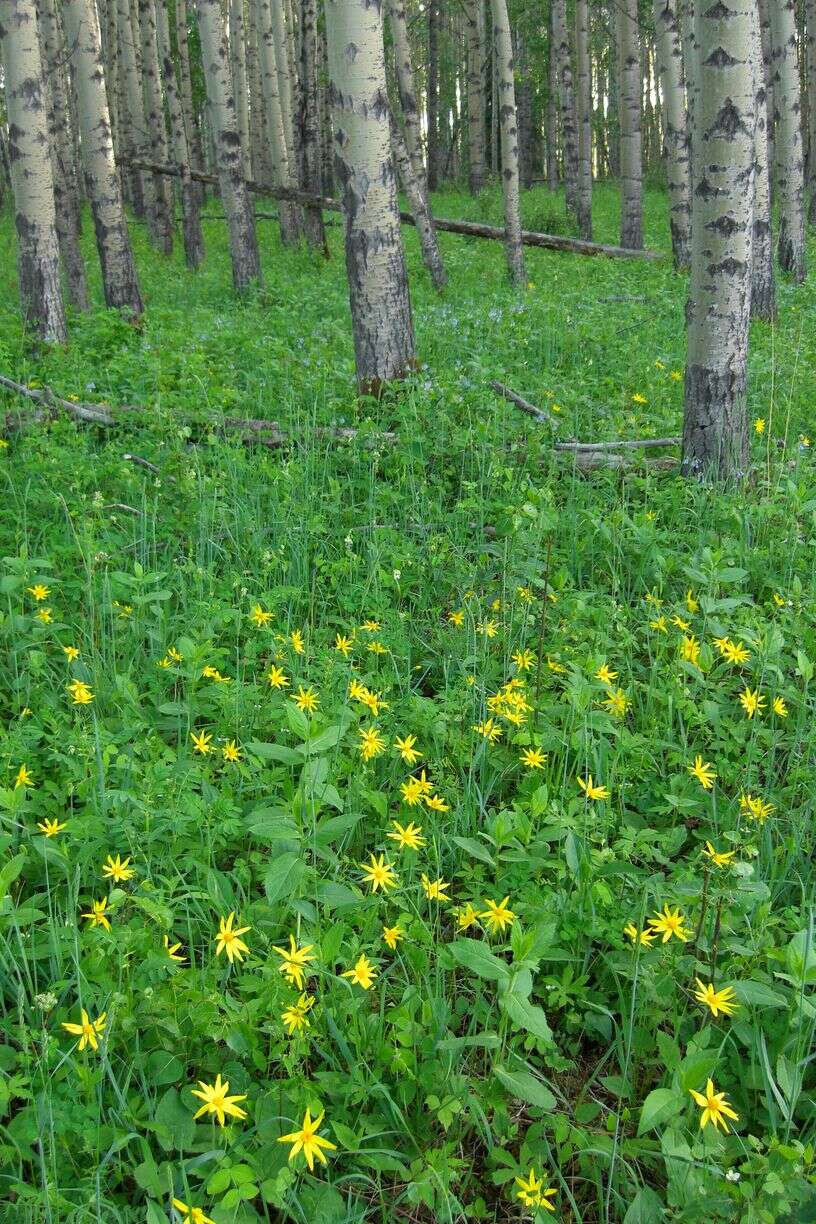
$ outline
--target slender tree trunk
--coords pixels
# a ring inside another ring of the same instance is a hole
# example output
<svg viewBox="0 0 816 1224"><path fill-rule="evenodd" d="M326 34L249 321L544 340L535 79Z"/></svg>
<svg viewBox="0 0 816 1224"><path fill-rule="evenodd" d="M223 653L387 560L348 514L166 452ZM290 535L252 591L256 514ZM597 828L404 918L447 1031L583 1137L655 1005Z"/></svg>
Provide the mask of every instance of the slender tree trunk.
<svg viewBox="0 0 816 1224"><path fill-rule="evenodd" d="M48 128L53 177L56 226L60 252L68 289L68 301L78 310L88 310L89 304L85 268L80 242L81 235L79 196L75 187L75 171L72 165L73 149L68 126L68 105L63 68L65 49L53 0L40 0L38 11L47 106Z"/></svg>
<svg viewBox="0 0 816 1224"><path fill-rule="evenodd" d="M805 278L804 215L804 175L801 120L800 84L797 57L796 14L794 0L772 0L771 11L772 53L776 139L775 148L779 214L778 258L781 267L799 283Z"/></svg>
<svg viewBox="0 0 816 1224"><path fill-rule="evenodd" d="M74 68L86 185L94 222L106 303L110 307L127 308L135 319L141 315L143 308L124 212L120 180L116 169L107 102L98 18L93 0L63 0L62 10L68 43L73 46L72 61Z"/></svg>
<svg viewBox="0 0 816 1224"><path fill-rule="evenodd" d="M361 392L378 394L384 385L407 374L415 363L411 307L400 225L395 176L391 152L381 8L367 0L326 0L326 18L338 183L342 184L347 268L358 382Z"/></svg>
<svg viewBox="0 0 816 1224"><path fill-rule="evenodd" d="M491 0L494 52L498 73L499 109L501 128L501 161L508 269L513 284L526 285L526 269L521 238L519 164L512 42L505 0Z"/></svg>
<svg viewBox="0 0 816 1224"><path fill-rule="evenodd" d="M774 194L774 177L776 161L775 152L775 123L776 107L774 83L773 44L771 25L771 6L777 0L759 0L759 6L762 52L765 75L768 155L771 195L773 201Z"/></svg>
<svg viewBox="0 0 816 1224"><path fill-rule="evenodd" d="M642 178L641 133L641 79L637 0L624 0L619 15L620 73L620 113L621 133L620 150L621 172L621 245L634 249L642 249Z"/></svg>
<svg viewBox="0 0 816 1224"><path fill-rule="evenodd" d="M532 85L527 58L526 43L521 33L513 36L515 71L517 120L518 134L520 184L523 189L528 189L532 186L533 168L533 108Z"/></svg>
<svg viewBox="0 0 816 1224"><path fill-rule="evenodd" d="M808 146L807 167L809 196L808 209L808 220L811 225L816 225L816 0L806 0L806 36L805 77L807 85L807 130Z"/></svg>
<svg viewBox="0 0 816 1224"><path fill-rule="evenodd" d="M148 130L150 160L164 165L169 159L169 153L159 70L156 31L156 17L155 0L139 0L138 8L141 43L143 80L146 105L146 118ZM167 255L172 254L173 238L173 200L172 185L165 175L153 177L153 199L154 211L148 218L152 238L157 248Z"/></svg>
<svg viewBox="0 0 816 1224"><path fill-rule="evenodd" d="M620 33L621 15L619 7L619 0L609 0L608 9L609 37L609 62L608 69L609 91L609 104L607 122L610 159L610 172L613 178L620 178L621 167L620 162L620 138L621 134L620 117L621 104L620 93Z"/></svg>
<svg viewBox="0 0 816 1224"><path fill-rule="evenodd" d="M261 84L259 53L259 37L257 23L257 6L252 0L248 0L246 27L246 68L249 99L249 142L251 177L256 180L271 181L271 160L268 155L269 145L265 119L265 106Z"/></svg>
<svg viewBox="0 0 816 1224"><path fill-rule="evenodd" d="M469 187L471 194L476 195L483 189L486 178L485 151L485 21L484 0L467 0L466 16L467 24L467 86Z"/></svg>
<svg viewBox="0 0 816 1224"><path fill-rule="evenodd" d="M296 154L293 117L295 112L294 91L289 51L290 39L286 23L286 5L276 0L271 5L272 27L275 56L278 78L278 92L290 175L293 180L296 163Z"/></svg>
<svg viewBox="0 0 816 1224"><path fill-rule="evenodd" d="M730 5L701 6L696 16L700 79L699 110L695 115L699 140L699 181L693 197L693 237L688 322L688 355L686 371L683 441L683 472L689 476L733 481L745 476L748 464L748 436L746 392L753 216L755 85L751 59L755 0L730 0Z"/></svg>
<svg viewBox="0 0 816 1224"><path fill-rule="evenodd" d="M654 0L654 17L657 42L657 56L664 103L664 143L674 264L676 268L688 268L690 261L690 154L685 91L683 56L677 0Z"/></svg>
<svg viewBox="0 0 816 1224"><path fill-rule="evenodd" d="M202 171L206 165L200 127L193 99L191 70L190 66L186 0L176 0L176 29L178 53L180 94L188 146L192 167Z"/></svg>
<svg viewBox="0 0 816 1224"><path fill-rule="evenodd" d="M577 120L570 43L566 15L566 0L552 0L552 20L558 73L564 159L564 171L567 209L574 214L577 210L578 143Z"/></svg>
<svg viewBox="0 0 816 1224"><path fill-rule="evenodd" d="M428 18L427 108L427 186L429 192L439 189L441 160L439 122L439 62L440 0L428 0L427 10Z"/></svg>
<svg viewBox="0 0 816 1224"><path fill-rule="evenodd" d="M418 234L424 263L430 274L435 288L439 290L445 287L448 278L443 265L434 228L425 193L416 177L402 130L392 114L391 119L391 147L400 182L408 200L409 206Z"/></svg>
<svg viewBox="0 0 816 1224"><path fill-rule="evenodd" d="M200 195L190 176L190 159L180 96L176 78L171 45L167 11L163 0L159 0L157 8L157 40L160 66L164 81L175 157L180 172L184 246L187 266L193 270L197 269L203 260L204 250L200 218Z"/></svg>
<svg viewBox="0 0 816 1224"><path fill-rule="evenodd" d="M319 37L319 54L320 72L319 95L321 179L323 191L329 196L333 195L335 190L334 177L334 157L331 106L328 87L328 69L326 40L323 30L318 27Z"/></svg>
<svg viewBox="0 0 816 1224"><path fill-rule="evenodd" d="M751 316L770 322L776 317L776 304L767 130L766 79L758 11L752 23L751 64L754 81L755 113L754 178L754 198L751 273Z"/></svg>
<svg viewBox="0 0 816 1224"><path fill-rule="evenodd" d="M241 142L242 164L245 178L251 178L251 156L249 106L244 28L244 0L229 0L229 28L230 56L238 132Z"/></svg>
<svg viewBox="0 0 816 1224"><path fill-rule="evenodd" d="M592 241L592 82L591 73L588 0L576 0L577 111L578 127L578 171L576 201L576 214L580 238Z"/></svg>
<svg viewBox="0 0 816 1224"><path fill-rule="evenodd" d="M553 192L557 190L559 182L558 151L558 87L557 54L552 19L552 7L551 9L550 32L548 54L547 136L547 181L549 190Z"/></svg>
<svg viewBox="0 0 816 1224"><path fill-rule="evenodd" d="M318 99L316 23L317 25L317 0L301 0L301 54L300 58L301 74L300 149L303 189L318 195L322 194ZM321 210L317 208L305 208L304 213L304 233L309 245L320 248L328 254Z"/></svg>
<svg viewBox="0 0 816 1224"><path fill-rule="evenodd" d="M266 127L271 141L273 157L273 176L275 185L283 187L295 187L296 183L292 171L284 129L283 116L279 92L279 80L275 50L271 9L276 0L256 0L257 24L259 39L261 82L266 110ZM280 200L279 211L281 240L286 245L296 245L300 238L301 219L299 206Z"/></svg>
<svg viewBox="0 0 816 1224"><path fill-rule="evenodd" d="M417 183L422 191L426 191L426 175L422 147L421 124L411 54L406 15L405 0L389 0L388 11L394 50L397 88L401 106L405 141Z"/></svg>
<svg viewBox="0 0 816 1224"><path fill-rule="evenodd" d="M63 343L66 339L66 324L60 282L59 253L55 216L54 185L49 147L47 118L43 87L43 73L34 0L0 0L0 39L5 69L5 93L8 116L11 172L18 250L19 291L24 319L48 343Z"/></svg>
<svg viewBox="0 0 816 1224"><path fill-rule="evenodd" d="M111 0L116 6L120 80L123 105L120 109L121 114L120 139L121 151L128 162L148 157L150 152L142 89L138 72L136 51L131 20L130 0ZM140 217L154 215L153 188L153 179L146 176L139 170L130 167L127 172L130 189L130 195L135 213Z"/></svg>
<svg viewBox="0 0 816 1224"><path fill-rule="evenodd" d="M213 133L220 194L228 225L234 287L238 293L243 292L254 282L260 283L261 273L253 210L243 174L242 153L230 76L229 56L219 0L197 0L202 57L211 128Z"/></svg>

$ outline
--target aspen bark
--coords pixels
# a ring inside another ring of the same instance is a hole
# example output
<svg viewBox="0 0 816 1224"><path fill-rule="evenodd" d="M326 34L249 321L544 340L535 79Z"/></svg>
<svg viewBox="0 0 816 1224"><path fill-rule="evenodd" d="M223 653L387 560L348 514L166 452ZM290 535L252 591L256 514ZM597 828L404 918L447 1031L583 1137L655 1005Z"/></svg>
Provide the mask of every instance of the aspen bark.
<svg viewBox="0 0 816 1224"><path fill-rule="evenodd" d="M551 10L548 55L548 88L546 117L547 131L547 179L548 189L553 192L557 190L559 181L558 146L558 87L557 60Z"/></svg>
<svg viewBox="0 0 816 1224"><path fill-rule="evenodd" d="M8 116L10 165L18 249L18 271L21 306L25 321L50 343L60 343L66 340L66 326L60 281L59 252L56 228L54 190L36 9L33 0L0 0L0 41L5 69L5 93Z"/></svg>
<svg viewBox="0 0 816 1224"><path fill-rule="evenodd" d="M752 23L751 65L754 76L755 113L756 117L754 156L754 200L751 272L751 317L772 321L776 316L776 302L770 186L770 169L767 130L767 113L766 80L759 17L757 12Z"/></svg>
<svg viewBox="0 0 816 1224"><path fill-rule="evenodd" d="M561 123L567 208L574 213L577 209L578 144L577 120L570 43L566 15L566 0L552 0L552 23L559 88Z"/></svg>
<svg viewBox="0 0 816 1224"><path fill-rule="evenodd" d="M68 42L73 46L72 60L78 107L78 123L82 138L82 153L87 193L93 217L106 303L109 307L127 308L135 319L141 315L143 307L124 213L120 181L115 162L107 100L98 16L93 0L63 0L62 10Z"/></svg>
<svg viewBox="0 0 816 1224"><path fill-rule="evenodd" d="M519 161L512 42L505 0L491 0L494 52L498 74L499 112L501 128L501 169L505 220L507 261L511 281L517 285L526 285L526 270L521 235Z"/></svg>
<svg viewBox="0 0 816 1224"><path fill-rule="evenodd" d="M420 118L406 17L405 0L389 0L388 11L394 48L397 88L402 112L405 141L417 183L423 192L427 191L425 167L423 156Z"/></svg>
<svg viewBox="0 0 816 1224"><path fill-rule="evenodd" d="M156 27L156 0L138 0L138 14L141 40L142 70L150 159L160 164L166 164L169 155L159 68ZM172 188L166 177L154 176L153 185L153 210L148 219L152 238L158 249L168 256L172 253L173 241L173 218L174 206Z"/></svg>
<svg viewBox="0 0 816 1224"><path fill-rule="evenodd" d="M269 140L266 128L264 99L262 90L259 51L259 39L257 19L257 6L252 0L248 0L246 27L246 68L249 99L249 158L252 178L262 181L270 181L272 177L271 158L269 154Z"/></svg>
<svg viewBox="0 0 816 1224"><path fill-rule="evenodd" d="M578 123L578 169L576 199L576 216L580 238L592 241L592 88L589 31L589 17L587 0L576 0L577 117Z"/></svg>
<svg viewBox="0 0 816 1224"><path fill-rule="evenodd" d="M688 268L690 260L690 221L691 207L690 152L685 91L683 55L677 0L654 0L654 18L657 41L657 59L663 97L664 123L664 144L673 256L675 268Z"/></svg>
<svg viewBox="0 0 816 1224"><path fill-rule="evenodd" d="M81 249L80 198L76 186L76 170L73 164L73 144L70 137L68 107L63 64L65 49L53 0L40 0L38 12L45 79L49 138L54 186L55 217L60 253L68 290L68 300L77 310L88 310L89 303L84 260Z"/></svg>
<svg viewBox="0 0 816 1224"><path fill-rule="evenodd" d="M806 0L805 12L806 16L806 40L805 73L807 104L807 176L809 193L808 220L811 225L816 225L816 0Z"/></svg>
<svg viewBox="0 0 816 1224"><path fill-rule="evenodd" d="M525 39L521 34L513 33L514 70L519 156L519 170L521 189L528 189L532 186L534 145L533 130L533 102L532 85L527 57L527 51Z"/></svg>
<svg viewBox="0 0 816 1224"><path fill-rule="evenodd" d="M771 26L770 6L776 0L758 0L759 7L762 53L765 76L768 153L771 193L773 199L774 193L775 139L775 116L776 110L774 92L773 44Z"/></svg>
<svg viewBox="0 0 816 1224"><path fill-rule="evenodd" d="M612 177L620 178L620 40L619 33L620 19L618 0L609 0L608 9L609 43L609 66L608 70L609 98L607 119L609 152L609 166Z"/></svg>
<svg viewBox="0 0 816 1224"><path fill-rule="evenodd" d="M467 0L466 16L467 24L467 92L469 191L475 196L482 190L486 179L485 146L485 28L484 0Z"/></svg>
<svg viewBox="0 0 816 1224"><path fill-rule="evenodd" d="M301 0L300 57L300 132L301 184L303 189L318 195L322 193L318 96L317 31L317 0ZM303 223L304 233L308 244L328 252L321 210L317 208L305 208Z"/></svg>
<svg viewBox="0 0 816 1224"><path fill-rule="evenodd" d="M794 0L774 0L769 6L771 11L772 57L772 77L775 111L775 167L779 209L779 230L777 252L780 266L799 283L805 278L804 209L804 173L801 120L800 80L798 64L796 14Z"/></svg>
<svg viewBox="0 0 816 1224"><path fill-rule="evenodd" d="M342 190L347 270L358 383L362 392L377 394L386 383L404 377L415 364L414 341L409 290L402 241L394 170L391 152L381 8L367 0L326 0L326 19L337 178Z"/></svg>
<svg viewBox="0 0 816 1224"><path fill-rule="evenodd" d="M188 36L188 22L186 0L176 0L176 32L178 52L180 94L188 146L191 158L191 167L204 171L205 161L200 127L193 99Z"/></svg>
<svg viewBox="0 0 816 1224"><path fill-rule="evenodd" d="M209 112L221 198L228 225L234 288L242 293L254 282L261 282L261 272L253 210L243 174L241 144L238 132L225 31L219 0L197 0L202 57Z"/></svg>
<svg viewBox="0 0 816 1224"><path fill-rule="evenodd" d="M157 11L157 41L161 72L163 76L175 156L181 179L181 197L183 221L183 235L186 263L191 270L197 269L203 260L204 250L200 216L200 193L190 177L190 158L181 102L172 54L167 11L163 0L159 0Z"/></svg>
<svg viewBox="0 0 816 1224"><path fill-rule="evenodd" d="M259 38L260 70L266 117L266 127L272 147L273 177L275 185L282 187L295 187L284 128L283 116L279 92L279 79L275 50L271 9L276 0L256 0L257 25ZM299 206L281 200L279 207L281 241L287 246L299 242L301 225Z"/></svg>
<svg viewBox="0 0 816 1224"><path fill-rule="evenodd" d="M278 0L274 0L271 6L273 39L278 78L278 90L288 162L293 176L296 159L294 124L295 102L291 66L291 58L289 53L290 37L286 22L285 5Z"/></svg>
<svg viewBox="0 0 816 1224"><path fill-rule="evenodd" d="M441 159L439 121L439 62L440 0L428 0L427 12L428 18L427 108L427 188L429 192L439 189L441 177Z"/></svg>
<svg viewBox="0 0 816 1224"><path fill-rule="evenodd" d="M419 238L424 263L430 273L435 288L439 290L445 287L448 278L443 265L434 228L425 193L415 175L414 169L403 133L392 113L390 121L392 152L402 188L407 197Z"/></svg>
<svg viewBox="0 0 816 1224"><path fill-rule="evenodd" d="M619 13L620 77L620 112L621 232L620 245L639 250L643 246L642 229L642 143L641 120L641 75L637 0L625 0Z"/></svg>
<svg viewBox="0 0 816 1224"><path fill-rule="evenodd" d="M746 390L753 219L755 136L755 84L751 59L755 0L730 0L729 5L700 6L695 18L699 50L699 106L695 114L699 149L696 168L699 172L693 196L692 255L689 298L687 310L688 348L685 387L682 469L687 476L735 481L746 475L748 463L748 432Z"/></svg>
<svg viewBox="0 0 816 1224"><path fill-rule="evenodd" d="M243 0L229 0L229 30L230 56L238 133L241 141L241 152L244 177L251 178L251 154L248 88L244 31L244 13Z"/></svg>
<svg viewBox="0 0 816 1224"><path fill-rule="evenodd" d="M144 100L138 70L136 49L131 18L130 0L110 0L116 7L119 61L118 65L121 85L122 105L121 109L120 144L122 152L127 162L147 156L150 147L144 109ZM154 212L154 180L135 169L128 169L130 197L137 216L152 216Z"/></svg>

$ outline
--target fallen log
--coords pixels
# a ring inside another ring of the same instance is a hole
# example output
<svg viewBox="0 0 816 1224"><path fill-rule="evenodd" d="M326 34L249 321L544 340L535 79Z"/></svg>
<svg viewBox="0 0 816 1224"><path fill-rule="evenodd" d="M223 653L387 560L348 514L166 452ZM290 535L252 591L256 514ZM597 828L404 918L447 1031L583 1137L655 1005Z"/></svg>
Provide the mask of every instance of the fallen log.
<svg viewBox="0 0 816 1224"><path fill-rule="evenodd" d="M49 408L62 410L82 422L108 426L114 423L110 409L105 405L66 400L55 395L49 387L31 388L0 375L0 387L4 387L22 396L44 404Z"/></svg>
<svg viewBox="0 0 816 1224"><path fill-rule="evenodd" d="M491 381L490 386L496 393L504 398L542 424L557 424L553 416L534 405L505 385L497 381Z"/></svg>
<svg viewBox="0 0 816 1224"><path fill-rule="evenodd" d="M556 442L553 447L558 451L585 452L607 452L628 449L668 447L680 444L682 440L680 436L663 437L665 438L624 440L587 443L571 440Z"/></svg>
<svg viewBox="0 0 816 1224"><path fill-rule="evenodd" d="M604 256L614 258L656 260L665 258L664 253L651 250L638 250L542 233L523 230L520 238L524 245L589 256ZM340 200L294 189L275 186L247 179L246 186L251 193L294 202L331 211L342 212L342 204ZM464 236L505 242L505 228L485 224L434 217L433 224L435 229ZM156 174L180 177L181 173L178 167L136 159L118 159L119 163ZM217 187L218 181L215 176L191 170L190 177L196 181ZM404 224L416 225L412 213L401 211L400 217Z"/></svg>

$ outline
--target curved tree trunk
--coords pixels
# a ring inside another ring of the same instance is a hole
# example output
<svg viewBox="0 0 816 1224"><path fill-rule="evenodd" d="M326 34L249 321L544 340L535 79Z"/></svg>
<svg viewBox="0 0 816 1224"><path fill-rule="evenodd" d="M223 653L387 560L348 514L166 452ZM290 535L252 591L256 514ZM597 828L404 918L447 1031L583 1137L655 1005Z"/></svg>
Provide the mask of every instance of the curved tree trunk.
<svg viewBox="0 0 816 1224"><path fill-rule="evenodd" d="M390 122L392 152L403 190L407 197L419 238L424 262L430 273L435 288L439 290L445 287L448 278L443 265L433 224L425 194L416 178L403 133L397 122L391 113Z"/></svg>
<svg viewBox="0 0 816 1224"><path fill-rule="evenodd" d="M66 340L66 325L60 282L59 252L56 229L54 193L37 19L34 0L0 0L0 37L5 68L5 90L9 129L9 153L18 247L19 292L24 320L48 342L60 343Z"/></svg>
<svg viewBox="0 0 816 1224"><path fill-rule="evenodd" d="M686 104L682 45L676 0L654 0L654 16L657 44L657 59L664 104L664 141L673 256L675 268L688 268L690 261L690 154Z"/></svg>
<svg viewBox="0 0 816 1224"><path fill-rule="evenodd" d="M251 177L251 155L249 105L245 43L244 36L244 15L243 0L229 0L229 34L231 67L238 133L241 141L241 150L244 175L247 179Z"/></svg>
<svg viewBox="0 0 816 1224"><path fill-rule="evenodd" d="M760 26L758 18L752 22L751 65L754 77L756 123L755 128L754 197L751 280L751 316L770 322L776 317L776 303L767 130L767 113L765 75Z"/></svg>
<svg viewBox="0 0 816 1224"><path fill-rule="evenodd" d="M560 108L562 120L562 136L567 209L574 213L577 207L578 151L577 123L570 44L566 15L566 0L552 0L552 29L559 86Z"/></svg>
<svg viewBox="0 0 816 1224"><path fill-rule="evenodd" d="M394 48L397 87L402 112L405 141L417 184L424 194L427 188L423 155L420 119L405 9L405 0L389 0L388 9Z"/></svg>
<svg viewBox="0 0 816 1224"><path fill-rule="evenodd" d="M203 261L204 251L200 217L200 195L190 176L190 160L181 102L175 74L171 45L167 12L164 3L160 0L157 10L157 39L161 70L163 75L176 162L180 172L184 246L187 266L195 271Z"/></svg>
<svg viewBox="0 0 816 1224"><path fill-rule="evenodd" d="M800 84L798 64L796 15L794 0L775 0L770 4L771 14L773 85L775 109L775 149L779 212L778 255L780 266L798 282L804 281L805 274L804 213L804 173L801 122Z"/></svg>
<svg viewBox="0 0 816 1224"><path fill-rule="evenodd" d="M485 142L485 25L484 0L467 0L467 91L469 190L474 196L481 191L486 181Z"/></svg>
<svg viewBox="0 0 816 1224"><path fill-rule="evenodd" d="M345 227L346 259L358 381L361 392L378 394L384 384L404 376L415 365L414 342L408 282L403 250L394 170L391 152L381 9L367 0L326 0L326 17L337 176L342 192Z"/></svg>
<svg viewBox="0 0 816 1224"><path fill-rule="evenodd" d="M592 85L589 34L588 0L576 0L577 119L578 123L578 170L576 200L576 215L580 237L585 240L592 241Z"/></svg>
<svg viewBox="0 0 816 1224"><path fill-rule="evenodd" d="M753 213L754 126L755 86L751 60L755 0L730 0L730 5L701 6L697 16L700 85L699 110L695 114L699 147L697 162L699 181L693 197L693 238L688 320L688 357L686 366L682 465L685 474L701 479L712 477L733 481L745 476L748 464L748 433L746 391Z"/></svg>
<svg viewBox="0 0 816 1224"><path fill-rule="evenodd" d="M49 138L53 172L56 225L61 257L68 288L68 300L77 310L87 310L89 306L85 267L80 242L81 231L79 197L76 187L76 176L73 164L73 147L68 126L68 105L63 68L65 49L53 0L40 0L38 11L45 75Z"/></svg>
<svg viewBox="0 0 816 1224"><path fill-rule="evenodd" d="M620 103L621 227L620 245L633 249L641 249L643 245L642 228L642 150L641 127L641 76L637 0L624 0L619 16L620 72Z"/></svg>
<svg viewBox="0 0 816 1224"><path fill-rule="evenodd" d="M197 0L203 66L220 193L228 225L233 278L236 292L243 292L254 282L260 282L261 273L253 210L243 174L241 145L237 124L225 32L219 0Z"/></svg>
<svg viewBox="0 0 816 1224"><path fill-rule="evenodd" d="M143 307L124 213L120 181L115 163L107 101L98 18L94 0L64 0L62 9L67 39L73 46L72 58L85 177L94 223L106 304L110 307L129 309L135 319L141 315Z"/></svg>
<svg viewBox="0 0 816 1224"><path fill-rule="evenodd" d="M494 52L498 75L499 109L501 128L501 166L508 268L512 282L517 285L526 284L526 270L521 237L519 164L512 42L505 0L491 0L493 27Z"/></svg>
<svg viewBox="0 0 816 1224"><path fill-rule="evenodd" d="M155 0L139 0L138 7L142 60L142 72L145 98L150 160L158 164L165 164L169 159L169 152L159 69L156 28L156 15ZM148 216L150 232L156 247L166 255L171 255L173 244L173 214L174 208L172 182L165 176L153 175L153 211Z"/></svg>
<svg viewBox="0 0 816 1224"><path fill-rule="evenodd" d="M272 147L273 157L273 176L275 185L283 187L295 187L284 128L283 116L279 92L279 78L276 58L271 9L276 0L255 0L259 45L261 84L266 112L266 126ZM281 200L279 204L280 232L282 242L286 245L296 244L300 238L300 208L296 205Z"/></svg>
<svg viewBox="0 0 816 1224"><path fill-rule="evenodd" d="M317 38L317 0L301 0L300 57L300 80L301 86L300 109L300 134L301 182L303 189L317 195L322 195L320 132L319 128ZM328 253L321 210L317 208L305 208L304 213L304 233L308 243Z"/></svg>

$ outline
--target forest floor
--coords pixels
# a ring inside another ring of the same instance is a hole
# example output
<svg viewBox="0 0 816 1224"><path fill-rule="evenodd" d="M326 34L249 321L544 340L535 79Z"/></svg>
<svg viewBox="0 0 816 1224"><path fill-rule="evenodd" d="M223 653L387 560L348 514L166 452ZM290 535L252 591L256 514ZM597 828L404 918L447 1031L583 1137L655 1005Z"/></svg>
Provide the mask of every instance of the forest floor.
<svg viewBox="0 0 816 1224"><path fill-rule="evenodd" d="M70 346L32 358L17 313L12 222L0 225L0 374L85 400L143 406L113 430L58 422L7 434L0 458L2 785L0 792L0 1197L15 1224L307 1221L503 1221L534 1216L579 1221L798 1221L814 1210L814 796L816 280L779 286L779 324L754 326L750 362L751 482L736 494L704 490L638 458L629 470L579 473L551 442L672 435L681 432L686 279L664 263L590 259L528 249L528 290L507 287L502 244L440 235L451 284L439 298L423 273L414 231L406 230L420 371L393 398L357 400L340 227L329 228L331 260L280 248L275 222L259 220L265 287L241 303L233 297L223 222L205 222L206 264L196 276L150 251L144 226L132 226L147 311L138 331L102 309L72 320ZM250 447L218 425L224 416L275 419L292 437L286 449ZM499 221L499 195L447 194L434 199L438 215ZM524 198L525 227L568 233L561 200L538 188ZM557 416L556 432L493 395L496 378ZM647 193L646 245L668 251L665 196ZM328 1143L311 1173L295 1140L308 1109ZM616 241L618 192L596 191L596 240ZM699 1123L708 1080L727 1097L729 1134ZM223 1129L205 1109L220 1074L238 1100ZM337 443L324 428L356 426L353 440ZM7 423L25 404L0 391Z"/></svg>

